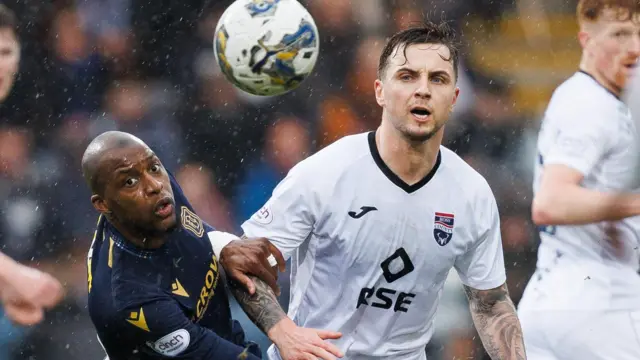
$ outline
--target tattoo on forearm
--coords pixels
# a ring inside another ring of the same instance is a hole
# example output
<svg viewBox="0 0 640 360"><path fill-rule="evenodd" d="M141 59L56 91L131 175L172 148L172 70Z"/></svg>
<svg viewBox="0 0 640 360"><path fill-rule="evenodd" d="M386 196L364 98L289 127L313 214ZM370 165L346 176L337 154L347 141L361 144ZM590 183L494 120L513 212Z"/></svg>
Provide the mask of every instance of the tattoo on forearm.
<svg viewBox="0 0 640 360"><path fill-rule="evenodd" d="M465 292L469 300L472 317L477 330L487 352L493 360L522 360L526 359L522 332L515 307L509 296L508 290L506 285L490 290L477 290L464 286Z"/></svg>
<svg viewBox="0 0 640 360"><path fill-rule="evenodd" d="M242 285L233 283L230 287L235 297L253 323L255 323L265 334L277 323L283 318L287 316L281 307L274 292L266 283L254 276L248 276L255 284L255 291L254 295L250 295Z"/></svg>
<svg viewBox="0 0 640 360"><path fill-rule="evenodd" d="M255 292L253 296L249 294L243 285L232 282L230 284L231 291L236 299L252 322L258 326L265 334L277 323L282 319L287 316L281 307L274 292L265 282L254 276L246 275L252 280L255 285ZM247 239L246 235L242 235L242 239Z"/></svg>

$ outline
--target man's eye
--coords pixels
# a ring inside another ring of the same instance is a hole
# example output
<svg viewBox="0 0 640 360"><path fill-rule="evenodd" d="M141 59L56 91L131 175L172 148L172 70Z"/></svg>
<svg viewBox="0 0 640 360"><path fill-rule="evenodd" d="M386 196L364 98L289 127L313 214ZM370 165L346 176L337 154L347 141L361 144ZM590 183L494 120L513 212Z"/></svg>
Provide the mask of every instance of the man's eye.
<svg viewBox="0 0 640 360"><path fill-rule="evenodd" d="M157 172L161 170L161 166L158 164L154 164L152 165L150 170L153 172Z"/></svg>
<svg viewBox="0 0 640 360"><path fill-rule="evenodd" d="M133 185L137 184L137 182L138 180L134 178L128 178L125 183L128 186L135 186Z"/></svg>

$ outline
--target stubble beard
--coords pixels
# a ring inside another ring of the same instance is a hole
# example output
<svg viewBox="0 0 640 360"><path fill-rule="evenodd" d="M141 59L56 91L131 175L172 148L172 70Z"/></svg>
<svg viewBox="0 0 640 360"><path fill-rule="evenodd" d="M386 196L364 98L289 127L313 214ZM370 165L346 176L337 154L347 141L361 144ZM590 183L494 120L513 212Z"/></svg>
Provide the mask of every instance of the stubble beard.
<svg viewBox="0 0 640 360"><path fill-rule="evenodd" d="M419 145L428 141L436 135L444 125L444 123L439 123L441 124L436 123L435 127L429 131L425 132L415 132L411 131L408 127L404 126L399 128L400 132L404 138L412 144Z"/></svg>

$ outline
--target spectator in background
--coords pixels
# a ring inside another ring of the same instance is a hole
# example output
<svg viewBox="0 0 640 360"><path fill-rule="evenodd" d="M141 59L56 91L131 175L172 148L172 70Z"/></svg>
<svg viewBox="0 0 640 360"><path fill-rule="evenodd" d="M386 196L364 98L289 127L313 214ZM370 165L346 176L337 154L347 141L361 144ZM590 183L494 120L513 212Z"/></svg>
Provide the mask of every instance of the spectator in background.
<svg viewBox="0 0 640 360"><path fill-rule="evenodd" d="M210 169L203 165L195 163L189 163L182 166L176 173L176 179L181 186L185 196L189 199L191 204L199 217L219 231L232 233L236 231L231 207L228 201L220 191L217 186L214 173Z"/></svg>
<svg viewBox="0 0 640 360"><path fill-rule="evenodd" d="M33 234L46 223L37 207L36 193L29 192L29 163L28 130L5 127L0 127L0 244L4 250L8 246L16 255L23 255L34 248ZM33 325L42 321L45 308L54 307L62 297L62 288L59 282L49 275L20 264L0 251L0 301L2 305L0 309L0 356L8 356L14 344L26 334L25 329L16 327L12 322L23 325ZM20 49L16 28L17 20L14 13L5 6L0 4L0 102L4 102L12 89L19 65Z"/></svg>
<svg viewBox="0 0 640 360"><path fill-rule="evenodd" d="M266 141L263 152L249 164L247 172L238 185L235 197L235 210L237 219L248 219L268 200L276 184L280 182L292 167L310 154L310 141L309 134L299 119L291 117L280 117L274 125L267 129Z"/></svg>
<svg viewBox="0 0 640 360"><path fill-rule="evenodd" d="M93 40L82 24L80 16L74 6L63 9L57 13L53 20L49 34L50 45L53 56L50 84L52 91L47 95L55 97L57 110L62 116L81 112L89 113L98 109L100 105L101 95L104 89L107 72L101 58L93 44Z"/></svg>
<svg viewBox="0 0 640 360"><path fill-rule="evenodd" d="M349 65L350 70L346 75L348 79L347 84L344 88L322 99L318 107L319 121L317 132L318 136L318 149L322 148L347 135L351 135L368 130L372 130L376 128L375 119L379 119L380 110L372 96L374 89L373 85L377 75L377 64L384 42L383 37L371 36L359 41L353 59Z"/></svg>
<svg viewBox="0 0 640 360"><path fill-rule="evenodd" d="M129 78L117 81L113 81L106 91L102 105L102 113L93 119L91 132L92 136L108 130L118 130L130 133L145 141L156 153L159 157L166 158L165 163L169 168L175 169L182 160L184 152L184 147L180 129L172 113L166 111L162 108L149 106L153 95L151 86L140 80L133 78Z"/></svg>
<svg viewBox="0 0 640 360"><path fill-rule="evenodd" d="M199 69L200 76L196 95L187 105L180 123L185 136L189 157L211 169L216 175L220 189L227 198L233 194L235 184L242 175L248 159L252 158L262 144L270 118L267 109L256 106L244 100L236 89L225 79L220 71L204 72L208 67L215 68L216 64L202 60L204 64Z"/></svg>

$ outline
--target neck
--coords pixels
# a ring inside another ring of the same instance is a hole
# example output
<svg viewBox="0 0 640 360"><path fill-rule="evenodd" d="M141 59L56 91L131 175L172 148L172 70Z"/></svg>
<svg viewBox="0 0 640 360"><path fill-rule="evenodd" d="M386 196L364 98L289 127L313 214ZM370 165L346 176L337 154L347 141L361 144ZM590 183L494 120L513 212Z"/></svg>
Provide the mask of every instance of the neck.
<svg viewBox="0 0 640 360"><path fill-rule="evenodd" d="M619 87L608 80L599 72L587 54L583 54L580 64L580 70L584 71L590 75L602 86L618 97L620 97L622 91Z"/></svg>
<svg viewBox="0 0 640 360"><path fill-rule="evenodd" d="M132 244L138 248L146 250L150 250L160 248L164 244L166 240L165 236L148 236L141 231L132 229L130 227L126 226L111 216L106 217L109 221L124 238L124 239Z"/></svg>
<svg viewBox="0 0 640 360"><path fill-rule="evenodd" d="M432 138L425 141L415 142L410 140L403 136L391 125L386 125L384 121L376 133L376 141L379 153L385 164L401 179L407 184L412 185L420 181L429 174L435 165L441 142L443 133L443 128L437 131Z"/></svg>

